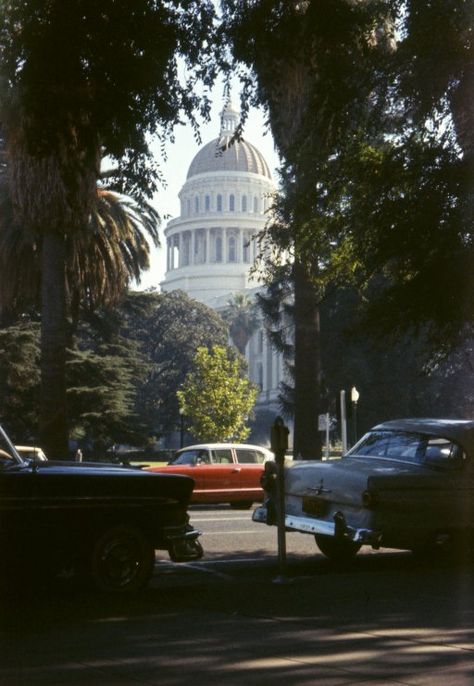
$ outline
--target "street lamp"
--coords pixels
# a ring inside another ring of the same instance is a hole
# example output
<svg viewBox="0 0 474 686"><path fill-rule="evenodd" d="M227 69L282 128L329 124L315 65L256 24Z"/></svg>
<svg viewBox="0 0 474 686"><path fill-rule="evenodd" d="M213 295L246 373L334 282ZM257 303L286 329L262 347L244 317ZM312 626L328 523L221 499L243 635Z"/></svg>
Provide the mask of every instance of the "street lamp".
<svg viewBox="0 0 474 686"><path fill-rule="evenodd" d="M180 419L180 448L183 448L184 440L184 410L181 406L179 409Z"/></svg>
<svg viewBox="0 0 474 686"><path fill-rule="evenodd" d="M354 429L354 443L358 442L357 441L357 405L360 395L358 391L354 385L351 389L351 401L353 405Z"/></svg>

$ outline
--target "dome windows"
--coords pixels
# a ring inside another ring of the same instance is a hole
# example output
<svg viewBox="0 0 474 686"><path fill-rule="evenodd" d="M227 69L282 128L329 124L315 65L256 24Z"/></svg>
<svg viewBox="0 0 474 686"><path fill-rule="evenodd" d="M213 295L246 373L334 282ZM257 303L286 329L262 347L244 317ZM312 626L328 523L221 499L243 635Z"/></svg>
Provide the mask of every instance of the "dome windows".
<svg viewBox="0 0 474 686"><path fill-rule="evenodd" d="M235 198L234 194L230 194L229 199L229 211L234 212L235 210Z"/></svg>
<svg viewBox="0 0 474 686"><path fill-rule="evenodd" d="M223 208L222 200L222 196L223 195L219 194L217 196L217 210L218 212L222 212Z"/></svg>

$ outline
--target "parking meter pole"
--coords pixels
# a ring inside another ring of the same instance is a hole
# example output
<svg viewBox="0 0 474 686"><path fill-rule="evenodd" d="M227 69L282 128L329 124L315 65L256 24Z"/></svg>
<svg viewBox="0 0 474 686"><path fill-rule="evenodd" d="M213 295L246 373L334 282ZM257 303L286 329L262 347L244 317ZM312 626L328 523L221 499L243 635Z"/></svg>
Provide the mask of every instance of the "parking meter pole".
<svg viewBox="0 0 474 686"><path fill-rule="evenodd" d="M279 575L274 579L275 583L284 583L286 580L286 541L285 518L285 496L284 473L285 453L288 446L288 438L289 430L284 424L281 417L277 417L271 431L271 446L274 453L277 470L276 476L277 506L278 556Z"/></svg>

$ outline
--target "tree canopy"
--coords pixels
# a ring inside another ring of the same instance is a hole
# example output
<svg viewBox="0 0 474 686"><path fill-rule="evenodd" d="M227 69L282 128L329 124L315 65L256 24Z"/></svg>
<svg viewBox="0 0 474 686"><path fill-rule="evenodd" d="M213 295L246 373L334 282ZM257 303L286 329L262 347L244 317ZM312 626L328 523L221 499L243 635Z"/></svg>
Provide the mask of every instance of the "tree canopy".
<svg viewBox="0 0 474 686"><path fill-rule="evenodd" d="M177 393L181 409L187 421L191 433L200 441L243 441L251 433L248 424L258 392L257 387L248 380L243 372L242 363L238 356L230 354L229 350L221 346L213 346L211 350L204 347L198 348L194 360L195 369L188 374L181 388Z"/></svg>
<svg viewBox="0 0 474 686"><path fill-rule="evenodd" d="M0 119L8 163L8 189L18 230L34 238L41 237L40 264L42 316L41 325L41 372L42 384L41 429L43 443L51 457L63 455L67 448L67 424L66 395L67 295L65 281L67 254L66 243L80 231L90 230L89 219L99 205L100 160L107 156L113 164L108 179L113 190L129 192L138 201L151 197L161 174L149 148L153 136L164 142L184 115L197 128L196 113L208 114L209 99L196 93L198 81L208 87L214 77L219 41L214 29L215 10L211 0L182 2L171 0L105 0L99 4L86 0L13 0L0 7L0 81L2 92ZM185 64L184 76L179 72L179 59Z"/></svg>

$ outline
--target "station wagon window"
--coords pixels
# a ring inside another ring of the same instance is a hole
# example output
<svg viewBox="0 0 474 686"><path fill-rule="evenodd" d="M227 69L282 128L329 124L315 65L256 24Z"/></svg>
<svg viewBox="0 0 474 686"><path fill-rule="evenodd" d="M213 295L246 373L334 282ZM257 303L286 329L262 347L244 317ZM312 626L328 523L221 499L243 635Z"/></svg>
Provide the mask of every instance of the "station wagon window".
<svg viewBox="0 0 474 686"><path fill-rule="evenodd" d="M249 449L236 449L237 459L239 463L256 464L263 464L265 457L264 453L257 450Z"/></svg>
<svg viewBox="0 0 474 686"><path fill-rule="evenodd" d="M221 464L228 464L233 462L232 451L229 449L217 449L212 451L212 458L214 463Z"/></svg>
<svg viewBox="0 0 474 686"><path fill-rule="evenodd" d="M376 457L399 460L405 462L415 463L449 469L457 468L462 463L464 456L462 449L455 443L445 438L429 436L413 433L397 431L382 431L378 432L371 432L347 454L352 457Z"/></svg>

